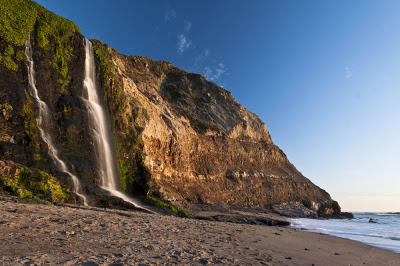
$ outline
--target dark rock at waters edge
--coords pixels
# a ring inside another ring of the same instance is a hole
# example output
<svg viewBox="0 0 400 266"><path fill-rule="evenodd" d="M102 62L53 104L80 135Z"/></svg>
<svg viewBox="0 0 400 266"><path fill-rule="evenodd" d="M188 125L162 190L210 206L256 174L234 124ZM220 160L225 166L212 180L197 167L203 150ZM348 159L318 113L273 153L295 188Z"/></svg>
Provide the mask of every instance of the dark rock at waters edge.
<svg viewBox="0 0 400 266"><path fill-rule="evenodd" d="M290 217L295 218L293 217L302 218L314 218L318 216L316 211L310 209L304 206L303 204L299 203L287 203L283 204L277 205L272 206L272 212L283 216Z"/></svg>
<svg viewBox="0 0 400 266"><path fill-rule="evenodd" d="M326 191L315 185L298 171L279 147L275 145L263 121L238 103L229 91L206 79L201 75L186 72L165 61L157 61L141 56L125 56L100 41L93 40L99 86L108 115L115 145L117 163L120 179L120 189L130 196L159 199L188 210L195 204L218 204L239 208L263 208L297 201L296 207L275 207L275 211L283 215L314 216L322 217L340 215L340 207ZM96 173L96 158L89 128L87 110L82 101L85 60L84 38L75 24L48 11L33 1L1 1L0 8L12 13L1 13L13 18L25 35L1 23L0 38L0 159L5 162L4 167L18 166L16 170L28 169L39 182L51 182L58 185L60 189L38 193L35 186L26 189L26 180L8 171L3 171L6 181L0 183L0 187L8 193L36 197L53 202L80 203L78 197L71 192L71 180L56 168L47 152L48 146L41 140L37 125L38 109L37 104L28 93L28 79L23 44L30 33L32 43L38 93L49 107L52 122L49 131L60 157L80 180L89 199L96 205L124 206L120 199L98 192L99 177Z"/></svg>
<svg viewBox="0 0 400 266"><path fill-rule="evenodd" d="M354 219L354 215L352 213L348 212L341 212L340 215L348 219Z"/></svg>
<svg viewBox="0 0 400 266"><path fill-rule="evenodd" d="M221 222L227 222L243 224L263 225L270 226L288 226L291 224L283 216L277 215L272 212L270 208L238 208L216 204L212 205L198 204L194 204L190 210L192 213L192 218L201 220L205 220Z"/></svg>
<svg viewBox="0 0 400 266"><path fill-rule="evenodd" d="M340 212L340 208L338 211L333 211L327 212L325 208L327 207L321 204L317 210L308 208L308 204L293 202L295 203L286 203L272 206L271 209L272 212L283 216L294 218L315 218L319 217L331 219L353 219L354 217L352 213L344 212Z"/></svg>
<svg viewBox="0 0 400 266"><path fill-rule="evenodd" d="M267 218L268 217L257 216L235 215L237 216L218 214L220 215L204 216L195 216L192 218L196 219L213 221L224 222L229 222L243 224L268 225L266 226L289 226L290 222L283 220Z"/></svg>

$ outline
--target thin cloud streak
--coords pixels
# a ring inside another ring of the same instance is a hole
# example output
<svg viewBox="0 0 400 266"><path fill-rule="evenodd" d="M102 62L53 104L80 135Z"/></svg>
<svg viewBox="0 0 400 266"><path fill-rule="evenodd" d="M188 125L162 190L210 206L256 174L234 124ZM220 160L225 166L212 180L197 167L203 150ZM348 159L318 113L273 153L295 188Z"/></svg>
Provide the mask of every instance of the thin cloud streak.
<svg viewBox="0 0 400 266"><path fill-rule="evenodd" d="M179 34L178 37L178 53L182 54L182 53L190 47L192 43L190 39L186 36L183 34Z"/></svg>
<svg viewBox="0 0 400 266"><path fill-rule="evenodd" d="M224 64L220 63L218 63L216 67L212 68L208 66L204 68L204 75L206 78L207 79L211 81L217 80L220 76L226 72L226 68Z"/></svg>
<svg viewBox="0 0 400 266"><path fill-rule="evenodd" d="M219 79L222 75L226 73L226 67L223 63L215 61L210 58L211 53L209 48L202 50L200 54L197 55L194 59L194 68L195 68L204 75L207 80L211 81L215 81ZM192 42L189 37L190 32L192 28L192 23L188 20L184 21L183 33L177 35L178 42L177 43L177 52L182 55L184 52L192 46Z"/></svg>
<svg viewBox="0 0 400 266"><path fill-rule="evenodd" d="M178 53L181 54L191 46L192 42L189 38L188 35L190 33L191 27L192 25L190 21L185 21L184 30L185 31L177 36L178 40L178 44L177 42L178 48Z"/></svg>

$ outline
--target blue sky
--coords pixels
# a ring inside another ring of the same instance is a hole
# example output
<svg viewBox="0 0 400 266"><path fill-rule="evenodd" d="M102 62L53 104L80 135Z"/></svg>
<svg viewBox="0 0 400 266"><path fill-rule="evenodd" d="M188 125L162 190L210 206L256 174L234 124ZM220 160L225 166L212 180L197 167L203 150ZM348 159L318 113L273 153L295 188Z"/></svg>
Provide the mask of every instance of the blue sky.
<svg viewBox="0 0 400 266"><path fill-rule="evenodd" d="M166 60L187 71L202 74L231 92L237 101L256 114L266 123L274 141L302 173L316 184L325 189L339 202L343 210L354 211L400 211L400 15L400 1L381 1L365 0L343 1L261 1L208 0L198 1L159 1L153 0L139 1L59 0L55 1L39 0L38 2L50 10L75 22L86 37L99 39L117 49L120 53L145 56L159 60Z"/></svg>

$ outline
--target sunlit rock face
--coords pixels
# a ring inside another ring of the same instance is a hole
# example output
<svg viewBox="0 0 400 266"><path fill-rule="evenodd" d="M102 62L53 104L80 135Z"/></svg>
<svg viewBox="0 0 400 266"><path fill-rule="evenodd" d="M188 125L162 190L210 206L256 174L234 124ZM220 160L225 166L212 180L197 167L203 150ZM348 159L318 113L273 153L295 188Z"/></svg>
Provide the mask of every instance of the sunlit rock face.
<svg viewBox="0 0 400 266"><path fill-rule="evenodd" d="M319 204L331 214L340 212L340 208L330 197L328 193L316 186L299 172L288 160L285 154L274 144L264 123L255 115L236 102L230 92L207 80L201 75L188 73L163 61L155 61L144 57L119 55L109 47L116 75L120 77L125 97L129 103L128 113L136 109L137 116L135 122L143 142L143 164L150 173L149 184L149 193L183 206L196 203L209 204L221 204L240 207L264 207L285 202L299 202L316 211Z"/></svg>

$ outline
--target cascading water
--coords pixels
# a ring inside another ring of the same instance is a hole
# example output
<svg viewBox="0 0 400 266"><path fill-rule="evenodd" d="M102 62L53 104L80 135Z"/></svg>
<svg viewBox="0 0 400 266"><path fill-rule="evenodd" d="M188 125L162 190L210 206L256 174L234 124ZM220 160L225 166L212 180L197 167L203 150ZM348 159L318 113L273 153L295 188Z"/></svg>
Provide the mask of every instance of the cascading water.
<svg viewBox="0 0 400 266"><path fill-rule="evenodd" d="M152 212L153 211L143 206L139 203L117 190L117 181L118 176L116 172L116 164L111 147L111 140L110 131L108 128L107 119L105 111L101 104L97 90L94 54L92 44L86 37L85 39L86 52L85 65L85 70L84 87L86 90L86 95L83 99L87 107L89 116L89 120L96 151L98 174L100 177L101 187L109 192L113 195L122 199L132 204L136 207Z"/></svg>
<svg viewBox="0 0 400 266"><path fill-rule="evenodd" d="M81 188L80 183L78 178L69 171L64 161L61 160L58 155L58 151L52 141L52 139L48 131L49 126L51 121L49 108L45 102L40 99L36 85L34 66L34 62L32 56L32 47L30 39L30 35L25 44L25 53L27 60L28 75L29 85L29 92L33 98L37 101L39 108L39 116L37 119L37 126L39 130L40 135L43 140L48 146L48 153L51 158L58 169L63 172L70 176L73 184L73 192L83 199L85 207L87 204L87 200L85 196L81 192L80 194Z"/></svg>

